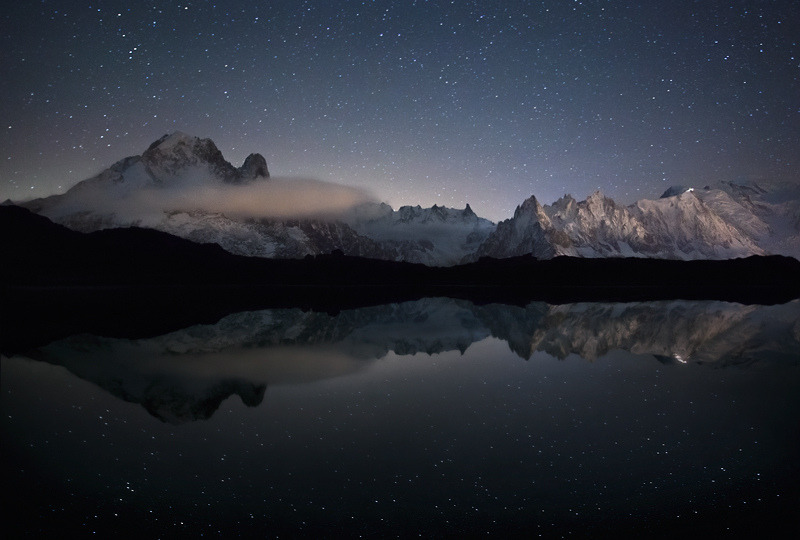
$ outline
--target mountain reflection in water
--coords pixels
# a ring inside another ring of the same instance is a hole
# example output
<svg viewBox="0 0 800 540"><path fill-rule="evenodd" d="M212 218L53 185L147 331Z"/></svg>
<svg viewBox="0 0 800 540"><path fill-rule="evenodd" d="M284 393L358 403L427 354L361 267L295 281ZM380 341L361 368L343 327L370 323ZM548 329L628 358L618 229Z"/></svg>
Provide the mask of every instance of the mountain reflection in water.
<svg viewBox="0 0 800 540"><path fill-rule="evenodd" d="M459 300L436 298L404 303L342 311L335 315L291 309L278 309L232 314L212 325L198 325L157 337L133 340L80 335L58 341L29 352L27 357L66 367L72 373L103 388L123 400L141 404L152 416L174 424L211 417L225 399L235 394L249 407L261 404L268 386L309 382L356 373L391 352L397 355L436 354L452 351L463 353L473 344L492 337L505 341L514 353L527 361L538 351L562 360L573 354L591 361L617 350L651 356L664 363L702 363L720 367L767 362L797 363L800 356L800 301L774 306L741 305L722 302L676 301L616 304L589 303L552 306L538 302L522 307L494 304L481 306Z"/></svg>
<svg viewBox="0 0 800 540"><path fill-rule="evenodd" d="M797 537L800 499L800 302L769 306L686 302L505 306L437 298L327 314L292 309L245 312L157 337L129 340L78 334L0 361L3 531L11 539L25 536L175 538L218 537L420 537L673 538L680 535L714 538Z"/></svg>

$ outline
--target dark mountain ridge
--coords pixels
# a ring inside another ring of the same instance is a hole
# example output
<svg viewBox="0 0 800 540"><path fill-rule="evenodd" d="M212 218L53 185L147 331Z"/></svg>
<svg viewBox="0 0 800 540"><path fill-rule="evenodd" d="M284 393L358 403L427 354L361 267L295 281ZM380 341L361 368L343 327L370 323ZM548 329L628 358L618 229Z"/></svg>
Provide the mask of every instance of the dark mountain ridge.
<svg viewBox="0 0 800 540"><path fill-rule="evenodd" d="M448 268L347 256L339 252L301 259L267 259L234 255L213 244L199 244L158 231L137 228L111 229L88 233L74 232L29 211L15 206L1 206L0 211L0 250L4 261L0 269L0 299L2 303L3 351L9 350L33 340L90 330L113 335L160 333L194 323L212 322L231 312L274 307L295 307L333 312L342 309L439 296L468 299L480 304L495 302L522 306L535 299L555 304L584 301L623 301L671 299L710 299L763 304L782 303L800 296L800 261L790 257L773 256L717 261L688 261L627 258L600 259L561 257L541 261L529 255L503 259L483 258L473 263Z"/></svg>
<svg viewBox="0 0 800 540"><path fill-rule="evenodd" d="M70 230L23 208L7 205L0 208L0 249L8 257L0 272L4 287L39 286L166 286L200 285L207 286L338 287L412 286L421 290L426 288L513 289L518 291L554 288L658 288L674 291L712 291L724 288L739 288L743 290L782 290L791 296L799 291L796 276L800 274L800 260L782 256L756 256L727 260L675 260L632 258L577 258L561 256L542 261L530 255L498 259L483 257L476 262L449 267L431 267L420 264L347 256L339 252L299 259L269 259L231 254L216 244L199 244L161 231L132 227L81 233Z"/></svg>

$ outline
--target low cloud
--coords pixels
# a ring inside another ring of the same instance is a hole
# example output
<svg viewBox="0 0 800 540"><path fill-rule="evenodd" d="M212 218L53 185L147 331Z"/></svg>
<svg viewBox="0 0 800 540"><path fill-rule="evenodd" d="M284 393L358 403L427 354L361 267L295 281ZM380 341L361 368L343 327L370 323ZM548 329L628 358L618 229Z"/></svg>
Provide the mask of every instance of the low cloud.
<svg viewBox="0 0 800 540"><path fill-rule="evenodd" d="M163 211L182 210L201 210L214 213L223 213L229 217L286 219L297 218L333 218L345 213L357 205L376 200L367 191L363 189L306 178L273 177L267 180L241 185L218 184L189 188L142 190L133 197L132 204Z"/></svg>
<svg viewBox="0 0 800 540"><path fill-rule="evenodd" d="M243 184L222 184L217 181L193 181L164 186L133 187L122 184L85 184L59 200L57 206L49 208L44 212L52 217L88 211L99 214L114 213L122 220L147 224L152 221L158 221L165 212L182 211L200 211L223 214L233 219L276 219L280 220L309 218L334 219L345 214L354 207L367 202L373 202L377 199L364 189L309 178L272 177Z"/></svg>

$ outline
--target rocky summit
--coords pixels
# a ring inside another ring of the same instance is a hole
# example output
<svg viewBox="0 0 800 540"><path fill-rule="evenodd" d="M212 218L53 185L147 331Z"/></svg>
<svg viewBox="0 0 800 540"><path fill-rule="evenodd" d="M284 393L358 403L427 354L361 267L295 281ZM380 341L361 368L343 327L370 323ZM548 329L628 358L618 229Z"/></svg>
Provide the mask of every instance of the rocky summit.
<svg viewBox="0 0 800 540"><path fill-rule="evenodd" d="M241 168L236 168L227 161L211 139L202 139L179 132L165 135L151 144L141 157L151 177L157 182L163 182L170 178L179 177L192 167L206 168L210 178L215 178L227 183L241 183L269 177L266 161L260 154L249 154Z"/></svg>

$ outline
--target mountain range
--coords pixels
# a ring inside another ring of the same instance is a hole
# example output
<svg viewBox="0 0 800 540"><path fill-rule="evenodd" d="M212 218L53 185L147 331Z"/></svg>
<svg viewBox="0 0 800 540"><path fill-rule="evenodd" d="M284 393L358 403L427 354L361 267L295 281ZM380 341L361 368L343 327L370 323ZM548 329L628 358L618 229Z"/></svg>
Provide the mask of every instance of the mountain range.
<svg viewBox="0 0 800 540"><path fill-rule="evenodd" d="M752 255L781 254L800 258L800 186L768 182L726 183L703 187L673 186L657 199L623 205L597 191L581 202L567 195L550 205L543 205L533 195L519 205L512 217L496 224L475 214L471 208L405 206L397 209L321 183L296 183L271 177L264 157L252 153L238 169L225 160L213 141L175 132L159 139L140 155L124 158L96 176L78 183L63 194L17 203L72 229L84 232L131 226L152 228L200 243L215 243L233 254L281 259L296 258L339 251L347 255L446 267L487 257L503 258L529 254L543 260L563 255L575 257L639 257L682 260L738 258ZM258 202L276 200L288 189L295 191L284 212L277 214L257 208ZM230 195L257 203L247 212L238 212L235 206L222 204ZM306 211L318 198L328 201L336 207Z"/></svg>

